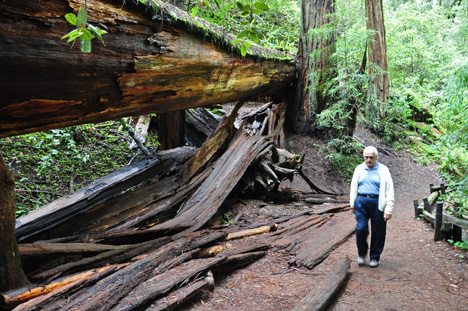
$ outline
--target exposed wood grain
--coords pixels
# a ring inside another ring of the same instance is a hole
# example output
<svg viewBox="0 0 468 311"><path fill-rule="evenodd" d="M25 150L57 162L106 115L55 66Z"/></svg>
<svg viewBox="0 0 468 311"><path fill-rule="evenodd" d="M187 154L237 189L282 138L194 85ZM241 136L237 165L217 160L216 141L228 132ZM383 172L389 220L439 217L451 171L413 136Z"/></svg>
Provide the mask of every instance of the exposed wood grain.
<svg viewBox="0 0 468 311"><path fill-rule="evenodd" d="M327 310L327 306L334 300L336 295L340 288L346 280L348 276L350 263L348 258L342 258L337 262L321 281L313 286L311 291L302 299L297 303L293 310L294 311L314 311Z"/></svg>
<svg viewBox="0 0 468 311"><path fill-rule="evenodd" d="M94 270L90 270L71 276L56 281L49 284L30 288L21 288L16 290L1 294L1 298L3 306L13 307L17 305L21 304L34 298L44 295L61 288L70 284L75 285L78 283L83 282L85 279L90 278L96 275L101 275L104 273L109 273L123 266L113 265ZM24 310L25 307L30 307L35 303L31 303L20 307Z"/></svg>
<svg viewBox="0 0 468 311"><path fill-rule="evenodd" d="M85 226L86 219L79 223L70 221L76 216L87 212L96 206L112 198L116 195L143 181L162 173L166 173L177 161L185 162L190 156L194 154L194 149L177 148L170 152L160 153L158 157L149 158L118 170L96 181L74 193L63 197L46 205L40 209L35 210L22 217L17 220L16 230L16 234L18 241L28 242L28 239L37 238L47 239L54 238L51 228L64 224L56 234L66 235L70 235L75 232L79 226ZM88 220L94 222L99 220L95 218ZM41 236L42 231L46 233L46 237Z"/></svg>
<svg viewBox="0 0 468 311"><path fill-rule="evenodd" d="M329 220L328 222L329 226L324 226L314 232L313 230L308 234L308 238L297 251L295 257L289 261L290 264L294 264L298 266L304 266L311 269L325 259L335 249L349 238L355 232L355 220L352 214L347 217L341 217L345 219L336 220L337 224L331 225Z"/></svg>
<svg viewBox="0 0 468 311"><path fill-rule="evenodd" d="M122 246L107 245L88 243L36 243L32 244L19 244L18 246L20 255L22 259L29 257L33 257L37 258L42 257L48 257L66 254L99 253L117 249Z"/></svg>
<svg viewBox="0 0 468 311"><path fill-rule="evenodd" d="M190 35L184 30L191 27L181 21L192 18L184 12L184 18L174 19L173 23L161 22L151 9L128 0L125 5L109 0L88 0L89 21L109 31L104 37L106 47L93 39L91 54L83 54L76 43L73 49L61 37L73 29L62 16L84 6L82 1L71 0L35 1L19 0L4 2L0 7L0 67L5 74L0 76L0 137L10 136L79 124L100 122L127 116L175 111L244 99L286 86L294 79L295 66L289 61L259 59L269 53L260 49L256 57L242 57L213 43L211 37L194 30Z"/></svg>

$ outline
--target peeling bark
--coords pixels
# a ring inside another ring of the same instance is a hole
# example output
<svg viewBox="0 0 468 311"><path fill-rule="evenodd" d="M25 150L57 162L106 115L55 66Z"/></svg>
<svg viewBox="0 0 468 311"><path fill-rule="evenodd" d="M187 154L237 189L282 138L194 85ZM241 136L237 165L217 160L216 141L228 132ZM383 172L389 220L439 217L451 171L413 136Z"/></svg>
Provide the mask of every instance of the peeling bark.
<svg viewBox="0 0 468 311"><path fill-rule="evenodd" d="M15 224L15 204L14 187L15 183L13 174L9 170L5 164L2 157L0 155L0 245L2 250L0 253L0 292L9 290L29 284L29 282L24 273L22 267L16 239L14 232Z"/></svg>
<svg viewBox="0 0 468 311"><path fill-rule="evenodd" d="M169 23L161 21L161 16L152 16L152 10L141 4L137 5L132 1L122 3L109 0L88 0L88 21L109 31L104 37L106 47L93 39L91 54L83 54L76 43L73 48L60 38L74 28L65 21L64 15L83 7L83 1L70 0L34 1L20 0L3 2L0 8L0 67L5 74L0 76L0 137L10 136L79 124L106 121L128 116L175 111L244 99L286 86L294 79L295 67L288 61L262 59L261 55L269 52L260 50L257 57L242 57L214 43L215 39L195 31L190 34L184 29L191 28L181 21L192 18L179 10L180 18ZM227 35L218 30L220 38Z"/></svg>

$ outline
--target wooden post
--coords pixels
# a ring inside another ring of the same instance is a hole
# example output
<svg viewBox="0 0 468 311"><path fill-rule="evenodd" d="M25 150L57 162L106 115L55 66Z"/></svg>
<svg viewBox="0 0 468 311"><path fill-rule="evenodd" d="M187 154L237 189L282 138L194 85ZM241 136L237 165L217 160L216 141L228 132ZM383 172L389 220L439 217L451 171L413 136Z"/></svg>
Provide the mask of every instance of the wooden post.
<svg viewBox="0 0 468 311"><path fill-rule="evenodd" d="M443 236L442 227L442 220L443 206L443 202L441 201L437 201L436 208L435 218L434 229L434 241L438 241L442 240Z"/></svg>
<svg viewBox="0 0 468 311"><path fill-rule="evenodd" d="M429 203L428 198L423 198L424 207L424 211L425 210L430 213L432 213L432 208L430 204Z"/></svg>
<svg viewBox="0 0 468 311"><path fill-rule="evenodd" d="M441 194L445 194L446 192L445 193L446 188L444 184L442 184L444 183L440 184L440 188Z"/></svg>
<svg viewBox="0 0 468 311"><path fill-rule="evenodd" d="M419 204L418 200L414 200L413 203L414 204L415 218L418 218L420 214L420 212L418 210Z"/></svg>
<svg viewBox="0 0 468 311"><path fill-rule="evenodd" d="M449 233L451 233L451 237L450 238L455 242L462 241L462 228L459 226L454 224L453 227L452 231ZM460 207L458 203L455 203L454 208L457 213L458 213L461 208Z"/></svg>
<svg viewBox="0 0 468 311"><path fill-rule="evenodd" d="M431 183L430 186L430 193L434 192L433 191L433 188L434 184Z"/></svg>

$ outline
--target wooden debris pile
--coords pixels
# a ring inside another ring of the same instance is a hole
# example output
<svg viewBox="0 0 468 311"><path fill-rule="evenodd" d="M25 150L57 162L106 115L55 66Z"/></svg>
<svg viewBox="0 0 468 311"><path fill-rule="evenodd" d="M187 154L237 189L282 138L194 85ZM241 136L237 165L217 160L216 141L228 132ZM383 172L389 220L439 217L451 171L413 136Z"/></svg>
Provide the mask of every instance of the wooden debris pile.
<svg viewBox="0 0 468 311"><path fill-rule="evenodd" d="M218 215L229 195L242 194L248 191L279 192L279 183L299 173L302 159L281 149L282 125L284 120L283 105L274 106L270 103L248 117L239 130L234 127L235 116L241 104L236 107L231 115L223 120L198 151L186 147L159 153L156 157L135 164L112 174L71 195L60 199L19 219L16 232L24 269L34 286L0 294L0 305L6 309L23 310L164 310L172 310L201 290L215 286L218 274L229 273L264 256L270 251L283 250L291 253L290 265L303 266L311 269L322 261L352 234L354 229L353 219L343 212L348 211L349 204L334 194L317 191L318 187L312 187L315 193L297 193L289 199L304 203L302 207L289 215L272 215L268 220L252 222L241 214L232 225L210 226L209 222ZM333 278L325 288L338 288L347 275L347 267L344 261L338 265L340 280ZM247 236L254 236L247 245L236 242ZM246 123L256 128L255 136L245 129ZM248 122L249 118L257 117L264 113L263 121ZM141 184L151 178L153 183ZM309 297L307 301L317 301Z"/></svg>

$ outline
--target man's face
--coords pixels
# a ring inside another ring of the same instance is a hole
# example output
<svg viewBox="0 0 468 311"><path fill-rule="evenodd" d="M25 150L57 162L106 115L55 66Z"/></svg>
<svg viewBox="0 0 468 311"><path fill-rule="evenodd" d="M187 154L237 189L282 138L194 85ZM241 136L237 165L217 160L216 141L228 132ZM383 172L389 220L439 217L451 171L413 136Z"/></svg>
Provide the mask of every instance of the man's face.
<svg viewBox="0 0 468 311"><path fill-rule="evenodd" d="M372 169L375 165L377 160L374 152L372 151L365 151L364 154L364 159L366 164L369 169Z"/></svg>

